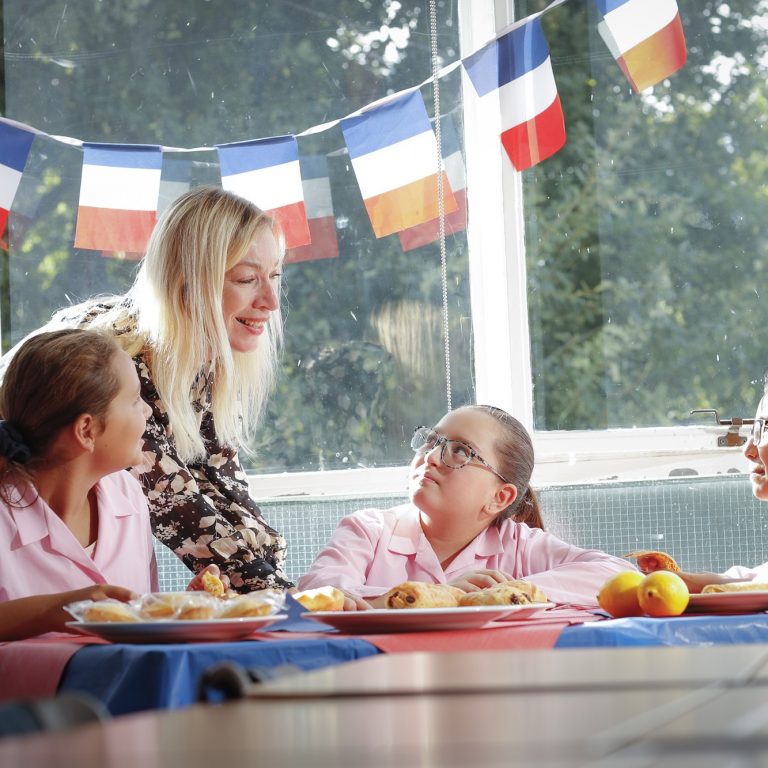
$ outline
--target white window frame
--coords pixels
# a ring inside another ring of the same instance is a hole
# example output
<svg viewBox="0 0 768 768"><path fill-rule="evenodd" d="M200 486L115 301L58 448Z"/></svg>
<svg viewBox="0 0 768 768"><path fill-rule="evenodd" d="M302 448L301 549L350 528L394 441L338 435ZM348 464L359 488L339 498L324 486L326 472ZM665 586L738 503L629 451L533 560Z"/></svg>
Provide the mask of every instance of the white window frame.
<svg viewBox="0 0 768 768"><path fill-rule="evenodd" d="M537 461L533 485L592 483L610 480L660 479L672 475L698 474L707 475L745 471L746 463L738 447L718 447L718 440L728 429L703 418L701 426L679 427L537 432L533 428L533 394L528 317L523 205L521 178L509 162L498 139L498 110L482 108L475 100L473 87L465 82L464 95L465 155L470 214L467 230L477 401L498 405L519 418L533 434ZM252 494L259 499L295 496L405 494L408 466L396 467L250 476ZM459 0L459 26L462 57L482 46L515 19L514 0Z"/></svg>

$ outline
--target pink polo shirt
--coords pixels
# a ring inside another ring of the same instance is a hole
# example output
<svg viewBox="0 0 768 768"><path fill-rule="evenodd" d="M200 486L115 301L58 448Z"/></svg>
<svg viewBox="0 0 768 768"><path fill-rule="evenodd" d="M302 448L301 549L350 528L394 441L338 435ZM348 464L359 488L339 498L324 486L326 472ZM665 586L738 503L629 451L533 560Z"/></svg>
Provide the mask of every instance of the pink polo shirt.
<svg viewBox="0 0 768 768"><path fill-rule="evenodd" d="M114 584L141 593L157 590L157 574L147 502L139 482L125 471L119 471L101 479L95 487L99 520L98 537L93 554L89 555L66 525L39 496L28 506L10 507L0 500L0 601L41 594L47 594L78 589L98 584ZM24 504L35 496L29 492Z"/></svg>
<svg viewBox="0 0 768 768"><path fill-rule="evenodd" d="M418 510L410 503L387 510L367 509L358 511L342 520L327 545L316 558L308 573L298 581L300 590L330 585L365 598L381 595L397 584L409 580L437 583L451 582L465 572L483 569L496 569L538 585L553 602L597 606L596 596L603 583L615 573L635 569L629 562L597 550L586 550L573 546L542 530L509 520L484 530L458 554L444 571L421 527Z"/></svg>

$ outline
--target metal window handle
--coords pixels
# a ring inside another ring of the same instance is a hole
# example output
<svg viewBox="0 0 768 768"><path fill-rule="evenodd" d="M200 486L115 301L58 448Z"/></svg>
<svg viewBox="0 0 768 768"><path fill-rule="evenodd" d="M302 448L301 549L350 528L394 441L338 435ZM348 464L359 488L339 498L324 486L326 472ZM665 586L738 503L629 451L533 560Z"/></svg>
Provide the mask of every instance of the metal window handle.
<svg viewBox="0 0 768 768"><path fill-rule="evenodd" d="M737 447L743 445L746 441L746 437L740 435L740 427L746 425L752 425L754 422L754 418L733 417L729 419L720 419L717 410L713 409L695 409L690 411L690 415L701 413L712 413L717 424L730 427L724 436L718 436L717 441L718 447Z"/></svg>

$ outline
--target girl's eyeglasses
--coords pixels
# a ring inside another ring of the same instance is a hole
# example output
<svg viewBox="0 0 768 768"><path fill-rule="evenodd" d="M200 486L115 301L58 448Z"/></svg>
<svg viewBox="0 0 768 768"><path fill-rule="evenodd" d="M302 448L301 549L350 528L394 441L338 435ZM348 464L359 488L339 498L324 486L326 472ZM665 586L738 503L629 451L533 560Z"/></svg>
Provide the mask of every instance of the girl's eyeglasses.
<svg viewBox="0 0 768 768"><path fill-rule="evenodd" d="M505 478L489 463L467 444L457 440L450 440L428 427L420 425L414 432L410 444L415 453L425 454L431 451L437 446L441 447L440 460L448 467L452 469L459 469L465 466L475 459L489 469L505 483L511 482Z"/></svg>

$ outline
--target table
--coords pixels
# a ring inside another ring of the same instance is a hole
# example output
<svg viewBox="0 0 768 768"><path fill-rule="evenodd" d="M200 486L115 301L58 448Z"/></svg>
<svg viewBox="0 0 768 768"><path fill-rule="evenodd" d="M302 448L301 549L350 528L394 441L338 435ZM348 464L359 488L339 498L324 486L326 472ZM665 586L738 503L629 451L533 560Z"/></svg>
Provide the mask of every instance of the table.
<svg viewBox="0 0 768 768"><path fill-rule="evenodd" d="M374 656L308 673L265 682L251 687L251 696L261 699L297 699L362 696L404 696L425 694L532 693L544 691L659 690L671 688L690 689L721 685L747 685L754 681L768 682L768 645L752 644L737 647L713 646L647 648L575 649L554 653L547 651L503 651L448 653L410 653Z"/></svg>
<svg viewBox="0 0 768 768"><path fill-rule="evenodd" d="M686 615L665 619L658 619L641 617L609 620L567 627L561 632L555 644L555 648L601 647L614 646L641 646L764 643L768 642L768 613L736 615Z"/></svg>
<svg viewBox="0 0 768 768"><path fill-rule="evenodd" d="M699 736L698 728L677 743L678 753L653 762L620 757L668 725L676 723L727 695L722 689L671 689L659 690L600 691L431 695L275 701L243 700L222 705L198 705L184 710L147 712L65 732L0 740L0 764L28 768L128 768L135 765L208 768L212 765L263 765L275 768L306 766L350 768L419 767L452 768L535 765L539 768L596 765L624 768L662 764L674 768L690 765L721 768L726 762L720 753L712 762L699 754L695 763L684 762L684 747Z"/></svg>

